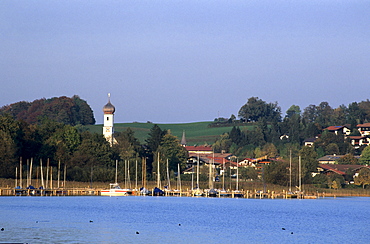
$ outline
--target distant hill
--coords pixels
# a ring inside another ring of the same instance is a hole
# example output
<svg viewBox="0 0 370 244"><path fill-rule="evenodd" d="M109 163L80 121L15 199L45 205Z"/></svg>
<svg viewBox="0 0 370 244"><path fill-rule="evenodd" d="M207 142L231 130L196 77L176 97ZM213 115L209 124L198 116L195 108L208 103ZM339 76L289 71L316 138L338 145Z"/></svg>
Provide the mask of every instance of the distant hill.
<svg viewBox="0 0 370 244"><path fill-rule="evenodd" d="M91 125L95 124L95 119L91 108L86 101L81 99L79 96L76 95L71 98L64 96L60 97L56 97L48 99L43 98L29 102L23 101L1 107L0 110L0 115L8 113L14 118L18 120L22 120L30 124L34 124L37 123L43 119L46 118L62 123L72 125Z"/></svg>
<svg viewBox="0 0 370 244"><path fill-rule="evenodd" d="M213 122L196 122L192 123L170 124L157 124L162 130L165 129L170 130L172 135L177 136L181 140L183 132L185 130L186 140L188 145L196 145L213 144L218 137L222 134L226 132L230 132L232 127L209 127L208 125ZM135 135L143 144L154 124L148 123L118 123L114 125L114 130L118 132L126 130L127 128L131 128L135 133ZM103 125L92 125L87 127L91 132L102 133ZM241 129L246 129L253 126L240 126Z"/></svg>

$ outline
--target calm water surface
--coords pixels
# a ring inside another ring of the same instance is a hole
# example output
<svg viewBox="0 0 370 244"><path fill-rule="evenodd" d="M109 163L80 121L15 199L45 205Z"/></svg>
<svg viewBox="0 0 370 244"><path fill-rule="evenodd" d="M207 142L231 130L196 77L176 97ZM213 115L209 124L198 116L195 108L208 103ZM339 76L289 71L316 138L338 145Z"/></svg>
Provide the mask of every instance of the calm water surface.
<svg viewBox="0 0 370 244"><path fill-rule="evenodd" d="M370 243L370 198L330 198L310 200L284 199L237 199L215 198L161 197L93 197L0 197L0 228L5 228L0 233L0 243L8 242L29 243Z"/></svg>

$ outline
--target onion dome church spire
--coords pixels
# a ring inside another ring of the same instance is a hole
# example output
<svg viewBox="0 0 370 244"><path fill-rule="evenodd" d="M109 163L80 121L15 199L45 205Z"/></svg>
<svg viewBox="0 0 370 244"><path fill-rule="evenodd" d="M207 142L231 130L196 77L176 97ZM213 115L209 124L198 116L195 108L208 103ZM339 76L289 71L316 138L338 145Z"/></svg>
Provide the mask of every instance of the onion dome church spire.
<svg viewBox="0 0 370 244"><path fill-rule="evenodd" d="M108 102L103 108L104 115L105 114L114 114L115 110L115 107L111 104L110 99L110 93L108 93Z"/></svg>
<svg viewBox="0 0 370 244"><path fill-rule="evenodd" d="M110 93L108 93L108 102L103 108L104 115L104 119L103 134L106 139L111 145L112 147L114 140L113 136L114 130L114 126L113 128L114 122L114 117L115 107L111 104L110 99Z"/></svg>

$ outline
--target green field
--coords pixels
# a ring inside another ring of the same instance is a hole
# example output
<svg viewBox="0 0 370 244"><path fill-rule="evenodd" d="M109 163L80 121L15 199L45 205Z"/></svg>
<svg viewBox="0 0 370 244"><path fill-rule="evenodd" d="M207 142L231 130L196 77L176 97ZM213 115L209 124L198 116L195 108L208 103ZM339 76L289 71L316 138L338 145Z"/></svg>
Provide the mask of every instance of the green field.
<svg viewBox="0 0 370 244"><path fill-rule="evenodd" d="M171 134L178 137L181 141L183 131L185 131L187 144L190 145L196 145L213 144L218 137L222 134L226 132L230 132L233 127L221 127L209 128L208 125L213 122L195 122L193 123L169 124L156 124L163 130L170 130ZM135 136L139 139L141 143L144 143L150 131L154 124L148 123L117 123L113 125L116 132L120 132L130 128L135 132ZM91 132L102 133L102 124L98 125L86 126ZM250 126L243 126L239 129L245 129Z"/></svg>

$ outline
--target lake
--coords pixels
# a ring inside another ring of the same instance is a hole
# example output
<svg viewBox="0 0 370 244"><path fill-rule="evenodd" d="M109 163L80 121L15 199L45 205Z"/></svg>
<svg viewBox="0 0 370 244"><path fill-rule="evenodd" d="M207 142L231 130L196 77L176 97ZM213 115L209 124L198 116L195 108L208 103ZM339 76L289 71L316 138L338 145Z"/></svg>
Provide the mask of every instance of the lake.
<svg viewBox="0 0 370 244"><path fill-rule="evenodd" d="M4 228L0 233L0 243L8 242L27 243L206 243L370 243L369 229L370 205L370 197L304 199L242 199L220 198L164 197L146 197L138 196L116 197L88 196L76 197L67 196L63 197L0 197L0 229Z"/></svg>

